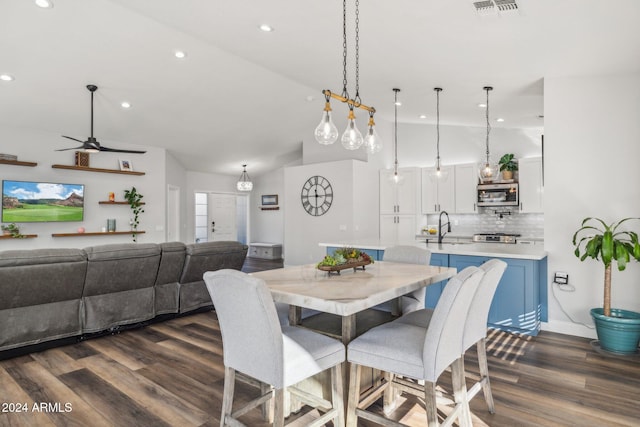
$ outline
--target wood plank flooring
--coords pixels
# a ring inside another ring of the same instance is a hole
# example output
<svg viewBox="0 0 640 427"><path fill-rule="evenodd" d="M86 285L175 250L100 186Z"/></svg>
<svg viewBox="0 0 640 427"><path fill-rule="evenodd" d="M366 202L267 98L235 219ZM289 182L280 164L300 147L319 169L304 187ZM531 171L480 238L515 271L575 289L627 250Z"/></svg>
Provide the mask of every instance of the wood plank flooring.
<svg viewBox="0 0 640 427"><path fill-rule="evenodd" d="M178 318L129 331L0 361L0 426L219 426L223 380L222 343L215 312L205 312ZM487 348L496 413L489 415L481 393L471 403L475 426L640 426L640 357L617 357L603 356L595 350L587 339L546 332L536 337L523 337L492 330ZM393 417L411 426L426 425L421 399L403 398ZM236 396L238 405L258 395L258 390L238 382ZM466 355L465 364L470 378L478 374L476 353L472 350ZM265 426L258 409L241 418L248 426ZM318 413L305 407L300 413L293 416L297 425L304 425ZM440 382L443 388L450 389L449 373L444 373ZM374 425L363 421L362 426Z"/></svg>

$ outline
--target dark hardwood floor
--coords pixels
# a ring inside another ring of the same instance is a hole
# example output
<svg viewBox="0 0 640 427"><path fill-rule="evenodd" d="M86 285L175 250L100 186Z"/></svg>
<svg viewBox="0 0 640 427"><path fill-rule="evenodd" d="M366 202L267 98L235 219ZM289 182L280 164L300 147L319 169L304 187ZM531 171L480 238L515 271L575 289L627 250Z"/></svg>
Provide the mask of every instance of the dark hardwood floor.
<svg viewBox="0 0 640 427"><path fill-rule="evenodd" d="M215 312L205 312L153 324L145 327L0 361L0 426L218 426L223 383L222 343ZM471 403L475 426L640 426L640 361L638 357L612 357L599 354L587 339L545 332L536 337L523 337L491 330L488 347L488 359L496 411L494 415L488 414L481 393ZM412 426L425 426L424 410L420 399L404 398L393 416ZM257 390L238 382L237 395L238 403L249 400L257 395ZM477 359L474 351L469 351L465 361L469 376L477 376ZM241 418L248 426L264 426L258 409ZM304 407L301 412L293 416L297 425L303 425L317 413ZM445 372L439 384L449 390L450 376ZM256 268L256 263L244 267Z"/></svg>

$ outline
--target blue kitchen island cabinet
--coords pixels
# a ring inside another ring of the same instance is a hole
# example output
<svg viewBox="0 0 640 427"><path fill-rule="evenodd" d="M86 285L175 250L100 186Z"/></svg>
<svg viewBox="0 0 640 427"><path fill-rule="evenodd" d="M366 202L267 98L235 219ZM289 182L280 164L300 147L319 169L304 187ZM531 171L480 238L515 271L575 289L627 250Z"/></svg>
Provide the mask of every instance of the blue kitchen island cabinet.
<svg viewBox="0 0 640 427"><path fill-rule="evenodd" d="M428 308L435 308L435 307L444 288L448 281L447 280L429 285L426 289L426 295L425 306ZM430 260L430 265L434 266L449 267L449 254L438 254L432 253Z"/></svg>
<svg viewBox="0 0 640 427"><path fill-rule="evenodd" d="M547 320L547 288L546 284L547 270L547 257L539 260L500 258L507 263L507 267L499 284L493 299L489 315L488 326L503 330L531 335L537 335L540 330L541 322ZM451 254L449 258L449 267L455 267L459 271L469 266L479 266L492 258L479 256L456 255Z"/></svg>

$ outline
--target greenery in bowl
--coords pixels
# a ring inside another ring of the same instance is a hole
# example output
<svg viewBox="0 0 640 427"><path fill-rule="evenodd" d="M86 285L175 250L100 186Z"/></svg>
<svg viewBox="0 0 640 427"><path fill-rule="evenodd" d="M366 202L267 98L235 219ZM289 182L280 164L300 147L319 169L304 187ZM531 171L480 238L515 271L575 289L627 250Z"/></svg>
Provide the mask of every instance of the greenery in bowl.
<svg viewBox="0 0 640 427"><path fill-rule="evenodd" d="M373 263L373 259L367 254L361 250L350 247L345 247L343 248L339 248L334 251L333 255L326 255L317 265L318 267L323 266L336 266L363 261Z"/></svg>
<svg viewBox="0 0 640 427"><path fill-rule="evenodd" d="M514 159L514 154L508 153L510 154L505 154L500 158L499 163L500 167L499 171L509 171L513 172L518 170L518 164Z"/></svg>
<svg viewBox="0 0 640 427"><path fill-rule="evenodd" d="M603 314L611 317L611 268L614 260L619 271L625 270L627 263L633 259L640 262L640 243L638 237L638 233L633 231L619 230L620 226L627 221L640 220L640 218L627 218L608 224L601 219L587 216L582 222L581 228L576 231L572 240L575 247L575 255L583 262L587 257L602 261L605 268Z"/></svg>
<svg viewBox="0 0 640 427"><path fill-rule="evenodd" d="M21 238L26 237L20 233L19 225L18 227L15 223L11 223L9 224L4 224L0 226L0 227L4 233L5 232L15 238Z"/></svg>

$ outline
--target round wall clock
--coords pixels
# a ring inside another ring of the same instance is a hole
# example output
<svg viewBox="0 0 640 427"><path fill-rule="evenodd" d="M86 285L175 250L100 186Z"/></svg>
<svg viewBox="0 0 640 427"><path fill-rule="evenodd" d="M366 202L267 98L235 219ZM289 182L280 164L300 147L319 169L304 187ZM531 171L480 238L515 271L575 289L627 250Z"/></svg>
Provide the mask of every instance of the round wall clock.
<svg viewBox="0 0 640 427"><path fill-rule="evenodd" d="M320 216L326 213L331 206L333 199L333 190L329 181L325 178L321 176L312 176L304 184L301 191L301 201L303 207L307 213L313 216Z"/></svg>

